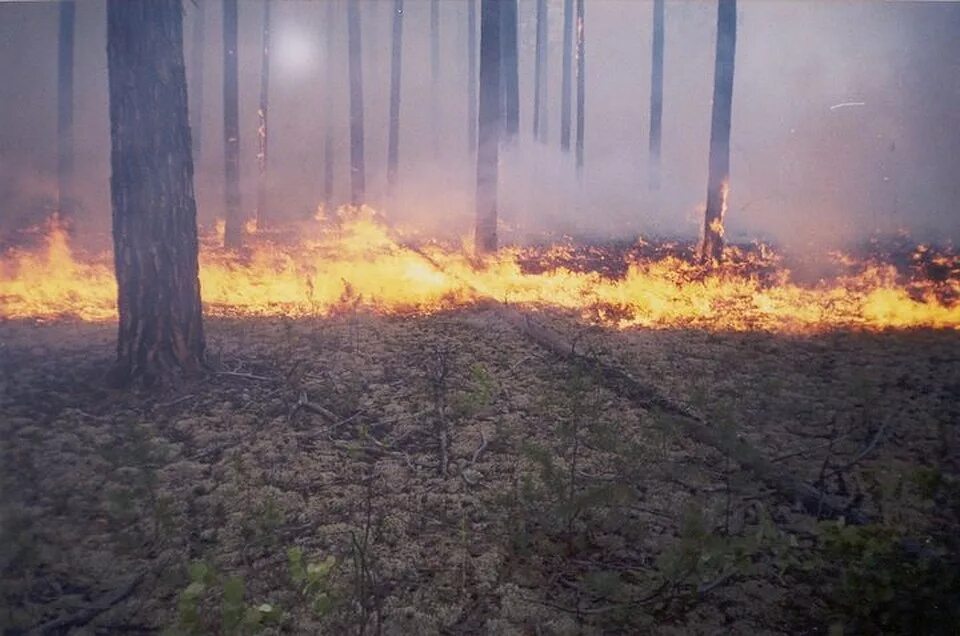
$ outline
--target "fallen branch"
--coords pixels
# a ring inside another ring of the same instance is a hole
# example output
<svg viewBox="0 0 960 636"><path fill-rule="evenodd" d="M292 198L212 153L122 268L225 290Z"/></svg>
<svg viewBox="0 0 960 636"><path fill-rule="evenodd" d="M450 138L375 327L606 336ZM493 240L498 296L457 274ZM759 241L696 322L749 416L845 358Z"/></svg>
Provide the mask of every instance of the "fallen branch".
<svg viewBox="0 0 960 636"><path fill-rule="evenodd" d="M75 627L81 627L87 624L100 614L121 602L130 596L145 576L145 574L138 574L126 583L114 590L102 596L92 603L71 614L46 622L30 630L29 634L38 636L47 634L64 633Z"/></svg>

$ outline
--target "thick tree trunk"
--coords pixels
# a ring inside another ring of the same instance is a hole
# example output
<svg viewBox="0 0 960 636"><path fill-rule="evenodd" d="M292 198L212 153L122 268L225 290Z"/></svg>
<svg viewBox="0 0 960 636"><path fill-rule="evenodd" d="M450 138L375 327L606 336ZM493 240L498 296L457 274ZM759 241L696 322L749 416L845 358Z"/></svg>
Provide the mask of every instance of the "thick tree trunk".
<svg viewBox="0 0 960 636"><path fill-rule="evenodd" d="M537 0L536 15L536 35L534 87L533 128L533 135L535 140L545 143L547 141L548 103L547 81L548 73L549 46L548 31L548 13L547 0Z"/></svg>
<svg viewBox="0 0 960 636"><path fill-rule="evenodd" d="M229 248L238 248L242 246L245 220L242 213L239 179L240 156L239 145L238 66L238 11L237 0L223 0L223 36L224 56L223 97L224 119L225 161L225 203L226 207L225 246Z"/></svg>
<svg viewBox="0 0 960 636"><path fill-rule="evenodd" d="M107 9L107 28L111 138L111 188L115 265L118 288L119 327L116 364L111 376L119 384L138 382L148 385L199 372L203 366L204 340L198 272L198 248L186 79L182 45L181 0L110 0Z"/></svg>
<svg viewBox="0 0 960 636"><path fill-rule="evenodd" d="M57 207L60 218L69 219L74 211L74 136L73 131L74 113L73 108L74 86L74 45L75 5L74 0L61 0L59 5L58 62L57 124L58 138L58 198Z"/></svg>
<svg viewBox="0 0 960 636"><path fill-rule="evenodd" d="M504 115L503 120L503 128L504 138L509 141L515 139L519 131L519 96L518 41L518 11L517 0L501 0L501 40L502 50L501 65Z"/></svg>
<svg viewBox="0 0 960 636"><path fill-rule="evenodd" d="M258 147L257 153L258 167L257 200L257 211L256 218L258 230L266 227L269 222L269 215L267 211L268 200L268 116L269 94L270 48L270 16L272 0L263 0L261 68L257 137Z"/></svg>
<svg viewBox="0 0 960 636"><path fill-rule="evenodd" d="M654 190L659 190L660 182L661 140L662 130L664 53L664 0L654 0L653 15L652 58L649 147L649 189Z"/></svg>
<svg viewBox="0 0 960 636"><path fill-rule="evenodd" d="M575 158L576 162L577 174L582 175L584 161L585 107L585 52L584 29L584 0L577 0L576 32L577 81L577 129Z"/></svg>
<svg viewBox="0 0 960 636"><path fill-rule="evenodd" d="M719 0L718 11L714 85L709 160L707 199L704 224L704 237L701 254L703 261L719 262L723 257L724 232L723 225L729 187L730 141L737 15L736 0Z"/></svg>
<svg viewBox="0 0 960 636"><path fill-rule="evenodd" d="M388 151L387 172L388 186L391 196L395 194L397 179L399 155L399 138L402 56L403 0L394 0L392 31L391 69L389 115Z"/></svg>
<svg viewBox="0 0 960 636"><path fill-rule="evenodd" d="M468 6L468 31L467 36L468 58L468 85L467 89L468 109L468 150L471 156L477 151L477 126L478 122L477 105L478 78L477 61L477 0L467 0Z"/></svg>
<svg viewBox="0 0 960 636"><path fill-rule="evenodd" d="M573 36L573 0L564 0L563 32L562 45L561 120L561 149L565 152L570 150L571 124L572 64Z"/></svg>
<svg viewBox="0 0 960 636"><path fill-rule="evenodd" d="M194 12L191 58L192 81L188 85L191 102L190 108L191 122L191 135L195 162L199 163L202 152L202 133L204 97L205 17L205 2L197 2L192 5Z"/></svg>
<svg viewBox="0 0 960 636"><path fill-rule="evenodd" d="M364 133L364 116L361 48L361 29L358 0L348 0L348 49L350 108L351 185L351 205L360 205L365 201Z"/></svg>
<svg viewBox="0 0 960 636"><path fill-rule="evenodd" d="M476 214L476 230L475 235L476 249L479 254L494 252L497 248L497 201L499 149L499 140L501 133L501 97L500 93L501 47L500 37L501 19L501 0L482 0L481 11L481 29L479 81L480 85L478 123Z"/></svg>
<svg viewBox="0 0 960 636"><path fill-rule="evenodd" d="M332 85L333 67L332 58L334 49L333 40L336 32L335 25L335 4L333 0L327 0L326 5L324 55L324 109L323 176L323 195L324 207L328 211L333 207L334 197L334 160L333 121L334 91L330 90Z"/></svg>

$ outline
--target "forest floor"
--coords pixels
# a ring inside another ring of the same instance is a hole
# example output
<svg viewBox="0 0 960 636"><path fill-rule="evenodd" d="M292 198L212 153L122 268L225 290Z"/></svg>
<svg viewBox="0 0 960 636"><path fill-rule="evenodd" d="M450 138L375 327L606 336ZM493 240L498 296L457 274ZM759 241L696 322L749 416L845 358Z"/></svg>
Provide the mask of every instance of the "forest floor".
<svg viewBox="0 0 960 636"><path fill-rule="evenodd" d="M691 440L663 417L611 392L598 377L539 348L490 306L428 316L382 316L360 312L307 320L210 319L207 323L210 376L162 394L115 392L104 387L116 330L112 324L5 322L0 327L0 630L13 635L40 626L48 633L233 633L536 634L617 633L698 634L826 633L831 628L898 631L902 619L929 621L925 634L952 628L958 587L936 564L953 562L960 525L960 333L947 331L837 332L813 336L649 330L607 331L558 312L538 312L539 319L598 359L614 361L674 400L698 408L710 423L750 443L768 459L875 520L865 528L818 520L744 472L725 454Z"/></svg>

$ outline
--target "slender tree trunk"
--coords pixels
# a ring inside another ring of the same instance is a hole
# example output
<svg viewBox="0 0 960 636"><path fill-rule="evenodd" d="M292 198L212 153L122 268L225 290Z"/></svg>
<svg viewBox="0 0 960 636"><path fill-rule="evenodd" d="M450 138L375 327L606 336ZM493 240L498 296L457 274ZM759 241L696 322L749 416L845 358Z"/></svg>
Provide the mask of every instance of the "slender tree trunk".
<svg viewBox="0 0 960 636"><path fill-rule="evenodd" d="M547 106L548 102L547 87L549 50L548 27L548 13L547 0L537 0L534 93L533 124L533 135L535 140L545 143L547 139L547 127L548 117Z"/></svg>
<svg viewBox="0 0 960 636"><path fill-rule="evenodd" d="M575 152L577 173L581 176L584 163L585 91L585 52L584 29L584 0L577 0L576 32L577 83L577 125L576 148Z"/></svg>
<svg viewBox="0 0 960 636"><path fill-rule="evenodd" d="M431 0L430 7L430 48L431 70L431 110L433 151L435 159L439 158L441 126L439 78L440 72L440 24L439 17L440 5L439 0Z"/></svg>
<svg viewBox="0 0 960 636"><path fill-rule="evenodd" d="M350 111L351 182L351 205L360 205L365 201L364 133L364 116L361 48L361 29L358 0L348 0L348 40Z"/></svg>
<svg viewBox="0 0 960 636"><path fill-rule="evenodd" d="M571 123L572 66L573 34L573 0L564 0L564 5L562 66L561 107L561 149L565 152L570 150Z"/></svg>
<svg viewBox="0 0 960 636"><path fill-rule="evenodd" d="M478 77L477 60L477 0L467 0L468 6L468 31L467 35L468 57L468 87L467 91L468 107L468 149L471 156L477 151L477 126L478 122L477 105Z"/></svg>
<svg viewBox="0 0 960 636"><path fill-rule="evenodd" d="M701 255L705 261L719 262L723 257L724 232L723 225L729 187L730 141L737 17L736 0L719 0L718 11L714 85L709 158L707 198L704 226L704 237Z"/></svg>
<svg viewBox="0 0 960 636"><path fill-rule="evenodd" d="M237 248L242 246L245 228L241 204L239 180L240 155L239 150L238 63L238 11L237 0L223 0L223 11L224 78L223 83L224 125L225 151L225 201L226 205L225 246L229 248Z"/></svg>
<svg viewBox="0 0 960 636"><path fill-rule="evenodd" d="M202 132L204 96L205 18L205 2L197 2L193 5L195 14L193 24L192 41L192 81L188 84L190 98L192 102L190 106L191 122L191 132L195 162L199 164L202 151Z"/></svg>
<svg viewBox="0 0 960 636"><path fill-rule="evenodd" d="M494 252L497 248L497 203L499 147L501 132L501 97L500 93L501 49L500 33L501 25L501 0L482 0L481 9L480 61L479 78L480 83L479 96L477 163L476 222L475 244L478 254Z"/></svg>
<svg viewBox="0 0 960 636"><path fill-rule="evenodd" d="M662 131L663 93L664 53L664 0L654 0L653 15L652 58L651 83L650 122L649 147L649 186L651 190L659 190L660 184L661 141Z"/></svg>
<svg viewBox="0 0 960 636"><path fill-rule="evenodd" d="M333 121L334 91L329 89L333 84L332 80L334 67L332 60L334 48L332 43L336 33L335 24L335 0L327 0L326 5L326 14L324 52L324 144L323 157L323 198L325 210L329 211L333 207L334 197L334 172Z"/></svg>
<svg viewBox="0 0 960 636"><path fill-rule="evenodd" d="M74 113L73 108L74 86L74 45L75 5L74 0L62 0L59 4L58 63L58 106L57 119L58 141L58 212L61 218L70 218L74 211L74 136L73 131Z"/></svg>
<svg viewBox="0 0 960 636"><path fill-rule="evenodd" d="M181 373L192 376L203 368L204 338L198 272L198 248L186 77L182 45L181 0L110 0L107 7L107 31L111 136L111 189L115 264L118 287L119 326L116 364L110 376L117 384L166 382Z"/></svg>
<svg viewBox="0 0 960 636"><path fill-rule="evenodd" d="M257 206L257 226L258 230L266 227L269 222L269 215L267 211L268 187L268 117L269 95L270 45L270 16L272 0L263 0L261 71L257 134L258 146L257 156L258 162Z"/></svg>
<svg viewBox="0 0 960 636"><path fill-rule="evenodd" d="M388 186L391 196L395 194L397 180L399 153L399 138L402 53L403 0L394 0L394 6L392 28L391 70L390 89L388 149L387 174Z"/></svg>
<svg viewBox="0 0 960 636"><path fill-rule="evenodd" d="M518 11L517 0L501 0L502 6L500 10L502 23L501 33L502 57L502 76L504 119L503 131L506 141L515 139L519 131L519 80L518 57Z"/></svg>

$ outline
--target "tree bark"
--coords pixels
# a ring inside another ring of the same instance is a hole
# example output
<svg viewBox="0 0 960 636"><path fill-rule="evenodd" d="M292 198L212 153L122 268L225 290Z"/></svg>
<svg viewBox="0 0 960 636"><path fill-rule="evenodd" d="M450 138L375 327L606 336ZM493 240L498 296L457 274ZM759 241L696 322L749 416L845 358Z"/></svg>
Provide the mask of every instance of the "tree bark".
<svg viewBox="0 0 960 636"><path fill-rule="evenodd" d="M58 143L58 194L57 209L61 219L70 219L73 215L75 203L74 198L74 135L73 131L74 115L73 105L74 89L74 57L75 5L74 0L61 0L59 4L58 33L58 87L57 98L58 102L57 119Z"/></svg>
<svg viewBox="0 0 960 636"><path fill-rule="evenodd" d="M577 0L576 11L576 38L577 48L576 52L577 66L577 129L575 158L578 177L582 175L584 161L585 107L585 57L584 24L584 0Z"/></svg>
<svg viewBox="0 0 960 636"><path fill-rule="evenodd" d="M730 141L737 17L736 0L719 0L718 9L715 67L709 158L707 198L704 225L704 238L700 257L705 261L718 262L723 258L724 234L723 225L729 187Z"/></svg>
<svg viewBox="0 0 960 636"><path fill-rule="evenodd" d="M333 64L332 59L334 49L333 40L336 32L335 25L335 4L333 0L327 0L326 5L324 48L324 108L323 177L323 195L324 207L328 211L332 208L334 200L334 179L333 102L334 93L331 89Z"/></svg>
<svg viewBox="0 0 960 636"><path fill-rule="evenodd" d="M257 198L257 207L256 220L258 229L264 229L269 222L269 215L267 211L268 200L268 118L269 96L270 46L270 17L272 0L263 0L261 69L257 137L258 147L257 151L258 169Z"/></svg>
<svg viewBox="0 0 960 636"><path fill-rule="evenodd" d="M204 94L204 64L205 42L205 2L197 2L192 5L194 9L191 58L192 81L188 84L189 96L192 102L190 106L192 143L195 161L199 163L202 152L202 133Z"/></svg>
<svg viewBox="0 0 960 636"><path fill-rule="evenodd" d="M166 382L180 374L193 375L203 368L204 340L198 272L198 246L186 80L182 44L181 0L110 0L107 9L107 41L111 134L111 189L115 266L118 289L119 326L116 363L110 377L118 384Z"/></svg>
<svg viewBox="0 0 960 636"><path fill-rule="evenodd" d="M561 148L564 152L568 152L570 148L571 126L572 65L573 33L573 0L564 0L562 67L561 106Z"/></svg>
<svg viewBox="0 0 960 636"><path fill-rule="evenodd" d="M497 248L497 202L499 147L501 131L501 97L500 93L501 47L500 37L501 19L501 0L482 0L481 9L480 64L479 75L480 91L479 96L476 198L476 228L475 237L476 249L479 254L494 252Z"/></svg>
<svg viewBox="0 0 960 636"><path fill-rule="evenodd" d="M548 11L547 0L537 0L536 13L536 37L534 87L533 134L535 140L546 143L548 126L548 114L547 105L548 94L547 87L549 50L548 27Z"/></svg>
<svg viewBox="0 0 960 636"><path fill-rule="evenodd" d="M660 174L663 96L664 50L664 0L654 0L653 17L650 122L649 145L649 188L654 191L660 189Z"/></svg>
<svg viewBox="0 0 960 636"><path fill-rule="evenodd" d="M225 234L225 246L229 248L239 248L243 245L244 226L239 181L240 154L239 149L238 60L238 11L237 0L223 0L223 30L224 64L223 93L225 156L225 199L226 211Z"/></svg>
<svg viewBox="0 0 960 636"><path fill-rule="evenodd" d="M362 76L361 40L361 27L358 0L348 0L347 14L348 20L348 49L350 108L351 185L351 205L360 205L365 201L364 133L363 83Z"/></svg>
<svg viewBox="0 0 960 636"><path fill-rule="evenodd" d="M390 89L388 149L387 174L388 186L391 196L395 194L397 179L399 155L399 140L402 52L403 0L394 0L394 6L392 28L391 70Z"/></svg>
<svg viewBox="0 0 960 636"><path fill-rule="evenodd" d="M477 0L467 0L468 6L468 31L467 36L468 58L468 85L467 89L468 111L468 151L471 156L477 151L477 126L478 122L477 103L478 82L477 57Z"/></svg>
<svg viewBox="0 0 960 636"><path fill-rule="evenodd" d="M501 0L501 40L502 50L501 65L504 115L503 120L503 130L504 138L509 141L515 139L519 131L519 91L518 46L518 11L517 0Z"/></svg>

